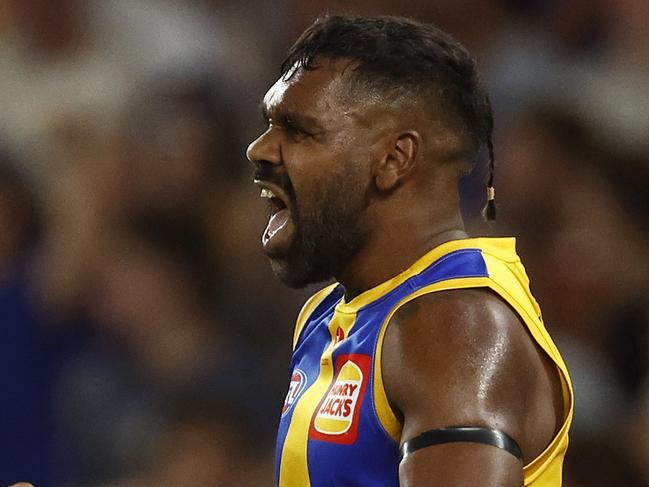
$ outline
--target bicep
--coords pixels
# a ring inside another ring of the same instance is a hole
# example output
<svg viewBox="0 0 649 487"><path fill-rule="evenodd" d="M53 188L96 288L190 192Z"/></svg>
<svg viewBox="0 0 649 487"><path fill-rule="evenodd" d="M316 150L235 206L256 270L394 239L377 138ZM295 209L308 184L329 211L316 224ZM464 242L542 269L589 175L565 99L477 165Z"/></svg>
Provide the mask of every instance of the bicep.
<svg viewBox="0 0 649 487"><path fill-rule="evenodd" d="M523 485L522 464L516 457L505 451L488 445L469 443L448 443L419 450L404 458L400 464L399 471L400 487L420 487L447 486L460 487L464 486L479 487L519 487Z"/></svg>
<svg viewBox="0 0 649 487"><path fill-rule="evenodd" d="M486 297L484 292L457 292L453 291L410 303L403 313L398 313L390 324L385 337L382 361L384 384L391 404L403 420L402 443L426 431L454 426L480 426L499 430L511 437L528 453L530 449L524 433L529 421L526 415L530 402L534 400L534 382L527 379L535 373L534 361L527 356L536 352L517 316L496 298ZM491 445L461 442L431 446L417 451L405 458L400 467L400 484L418 487L427 485L522 486L523 462L507 451Z"/></svg>

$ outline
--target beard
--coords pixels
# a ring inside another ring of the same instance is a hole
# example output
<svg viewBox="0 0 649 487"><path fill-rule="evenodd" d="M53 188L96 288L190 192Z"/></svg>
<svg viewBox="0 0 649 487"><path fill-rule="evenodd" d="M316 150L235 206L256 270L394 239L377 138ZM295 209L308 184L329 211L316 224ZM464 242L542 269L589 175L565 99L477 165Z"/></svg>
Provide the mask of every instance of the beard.
<svg viewBox="0 0 649 487"><path fill-rule="evenodd" d="M293 186L288 179L285 187L291 200L291 216L296 229L295 237L286 255L281 258L271 258L271 265L276 275L289 287L301 288L309 284L330 280L341 272L366 242L368 233L366 226L362 220L363 213L367 206L367 191L360 187L356 181L355 174L348 174L338 180L323 184L320 193L298 203Z"/></svg>

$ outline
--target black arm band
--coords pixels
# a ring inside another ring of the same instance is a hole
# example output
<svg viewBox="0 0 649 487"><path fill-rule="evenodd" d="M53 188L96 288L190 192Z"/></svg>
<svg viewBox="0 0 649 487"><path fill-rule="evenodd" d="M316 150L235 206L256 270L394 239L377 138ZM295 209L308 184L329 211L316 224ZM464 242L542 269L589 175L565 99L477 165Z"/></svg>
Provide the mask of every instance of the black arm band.
<svg viewBox="0 0 649 487"><path fill-rule="evenodd" d="M522 453L520 448L516 441L502 431L487 428L463 426L456 426L454 427L444 428L427 431L403 443L400 448L400 460L402 460L415 451L427 447L446 443L461 442L470 442L490 445L504 450L514 455L517 459L522 460Z"/></svg>

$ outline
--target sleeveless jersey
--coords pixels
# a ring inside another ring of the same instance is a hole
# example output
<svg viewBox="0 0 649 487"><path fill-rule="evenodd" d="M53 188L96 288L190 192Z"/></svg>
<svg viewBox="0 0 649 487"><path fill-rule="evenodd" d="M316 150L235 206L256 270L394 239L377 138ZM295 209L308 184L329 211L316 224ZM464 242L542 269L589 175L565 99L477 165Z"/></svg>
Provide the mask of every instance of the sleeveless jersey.
<svg viewBox="0 0 649 487"><path fill-rule="evenodd" d="M276 449L277 480L280 487L398 487L399 445L402 426L388 403L382 380L381 355L383 339L390 319L402 305L424 294L445 290L486 287L494 291L518 313L534 339L556 365L561 378L566 417L560 430L545 450L524 468L524 486L557 487L561 485L563 459L568 443L568 434L573 412L573 392L566 366L543 324L540 309L530 291L528 278L516 252L514 238L478 238L447 242L429 252L401 274L365 292L348 302L344 302L342 285L334 284L317 293L307 301L298 318L295 334L289 388L282 410Z"/></svg>

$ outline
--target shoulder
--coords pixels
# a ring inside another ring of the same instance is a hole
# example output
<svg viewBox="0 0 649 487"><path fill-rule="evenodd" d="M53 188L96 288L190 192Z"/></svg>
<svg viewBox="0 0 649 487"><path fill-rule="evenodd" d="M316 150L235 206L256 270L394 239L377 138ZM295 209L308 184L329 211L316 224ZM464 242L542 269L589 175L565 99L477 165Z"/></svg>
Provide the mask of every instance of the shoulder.
<svg viewBox="0 0 649 487"><path fill-rule="evenodd" d="M437 292L422 296L406 304L395 313L386 332L382 355L382 365L385 388L392 406L403 419L403 440L408 439L426 430L457 425L474 425L500 429L515 439L521 445L526 461L534 458L552 439L561 421L561 388L557 370L532 338L520 317L497 295L485 288Z"/></svg>

